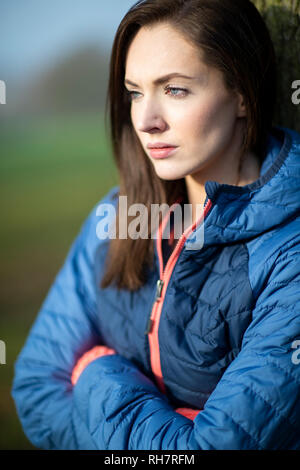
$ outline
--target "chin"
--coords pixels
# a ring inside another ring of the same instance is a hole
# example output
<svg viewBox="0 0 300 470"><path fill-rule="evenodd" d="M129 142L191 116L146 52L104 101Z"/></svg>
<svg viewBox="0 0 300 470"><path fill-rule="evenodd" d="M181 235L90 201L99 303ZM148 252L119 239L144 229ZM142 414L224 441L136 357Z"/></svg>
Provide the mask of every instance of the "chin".
<svg viewBox="0 0 300 470"><path fill-rule="evenodd" d="M169 160L170 161L164 160L166 161L162 161L154 162L154 169L158 177L163 180L169 181L174 180L178 180L183 178L189 174L189 169L185 168L183 168L183 165L177 162Z"/></svg>
<svg viewBox="0 0 300 470"><path fill-rule="evenodd" d="M181 173L169 171L168 172L164 172L160 171L161 172L156 171L157 176L160 178L160 179L169 181L174 180L178 180L183 178L187 175Z"/></svg>

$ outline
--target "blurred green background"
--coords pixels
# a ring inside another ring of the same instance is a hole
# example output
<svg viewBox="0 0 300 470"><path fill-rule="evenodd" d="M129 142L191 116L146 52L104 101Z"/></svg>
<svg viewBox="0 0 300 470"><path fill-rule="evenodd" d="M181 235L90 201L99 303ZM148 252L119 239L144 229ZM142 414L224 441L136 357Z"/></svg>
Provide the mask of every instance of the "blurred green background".
<svg viewBox="0 0 300 470"><path fill-rule="evenodd" d="M62 263L71 242L78 231L82 222L90 210L117 181L109 147L104 132L101 115L93 114L43 117L2 123L0 132L1 154L5 156L0 161L1 209L2 221L0 239L0 294L1 302L0 337L6 344L6 365L0 365L0 449L24 449L33 448L24 435L16 415L10 391L13 374L13 363L24 342L30 327L59 267Z"/></svg>
<svg viewBox="0 0 300 470"><path fill-rule="evenodd" d="M0 79L5 81L7 90L6 105L0 105L0 177L1 199L0 266L0 339L6 343L6 364L0 364L0 449L34 449L24 434L18 419L10 392L14 370L13 366L42 303L81 225L94 205L118 182L110 145L104 126L104 106L106 97L110 50L115 32L120 21L134 0L113 0L108 4L94 0L0 0ZM300 0L255 0L271 30L280 64L279 99L275 123L300 130L299 107L291 103L291 82L300 78Z"/></svg>
<svg viewBox="0 0 300 470"><path fill-rule="evenodd" d="M15 360L24 344L30 328L51 285L66 256L71 244L91 209L118 181L105 126L104 108L107 90L110 51L116 29L121 19L134 1L130 0L113 0L109 7L96 0L0 0L0 79L6 82L6 104L0 104L0 184L1 198L0 265L0 339L6 344L6 364L0 364L0 449L35 449L25 435L17 416L11 392Z"/></svg>

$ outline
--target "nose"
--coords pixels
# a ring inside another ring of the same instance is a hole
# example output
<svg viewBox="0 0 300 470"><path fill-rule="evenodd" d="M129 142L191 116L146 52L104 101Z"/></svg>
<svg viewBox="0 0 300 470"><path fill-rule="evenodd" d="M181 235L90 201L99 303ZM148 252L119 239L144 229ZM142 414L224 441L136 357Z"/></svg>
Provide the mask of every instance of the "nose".
<svg viewBox="0 0 300 470"><path fill-rule="evenodd" d="M152 101L140 107L138 111L137 122L137 127L138 131L146 133L154 133L161 132L165 131L167 127L167 123L163 116L162 110Z"/></svg>

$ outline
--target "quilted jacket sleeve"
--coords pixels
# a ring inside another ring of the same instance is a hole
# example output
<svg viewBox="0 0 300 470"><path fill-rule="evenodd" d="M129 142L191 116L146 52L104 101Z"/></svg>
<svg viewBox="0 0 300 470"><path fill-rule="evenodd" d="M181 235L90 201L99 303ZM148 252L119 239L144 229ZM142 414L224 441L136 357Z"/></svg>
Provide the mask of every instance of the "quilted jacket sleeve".
<svg viewBox="0 0 300 470"><path fill-rule="evenodd" d="M78 418L73 399L73 387L71 383L71 374L75 364L84 352L102 343L101 332L97 330L95 285L93 264L95 246L99 241L96 234L96 205L82 226L79 234L73 243L62 267L58 273L42 305L25 343L15 363L15 372L12 389L12 395L25 433L30 441L38 448L53 449L93 449L94 445L83 422ZM109 202L111 192L101 202Z"/></svg>
<svg viewBox="0 0 300 470"><path fill-rule="evenodd" d="M89 365L79 379L75 393L80 415L92 432L96 448L121 449L203 450L208 449L300 449L300 364L294 348L300 342L300 245L292 242L286 248L279 251L266 284L259 297L253 313L253 319L244 336L241 352L227 369L206 403L203 411L199 413L193 422L175 413L167 402L143 376L126 361L119 362L116 355L98 359ZM92 402L94 407L93 418L89 412ZM80 399L89 396L88 402Z"/></svg>

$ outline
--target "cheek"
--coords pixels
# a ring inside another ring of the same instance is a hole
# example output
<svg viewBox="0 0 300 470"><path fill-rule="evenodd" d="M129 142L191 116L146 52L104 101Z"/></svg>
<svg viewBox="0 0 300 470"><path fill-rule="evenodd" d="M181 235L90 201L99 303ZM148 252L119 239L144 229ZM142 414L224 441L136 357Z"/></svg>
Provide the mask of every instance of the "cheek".
<svg viewBox="0 0 300 470"><path fill-rule="evenodd" d="M179 104L167 106L162 112L163 118L172 130L176 131L182 138L189 137L192 139L202 138L209 135L213 138L218 133L226 134L232 130L236 117L236 106L234 100L230 97L220 95L219 98L215 96L206 96L205 99L198 99L193 102ZM135 131L139 134L138 129L141 117L139 108L136 106L132 106L130 112L131 120Z"/></svg>
<svg viewBox="0 0 300 470"><path fill-rule="evenodd" d="M130 109L130 115L131 121L133 126L136 131L145 123L145 113L140 103L135 103L133 102Z"/></svg>
<svg viewBox="0 0 300 470"><path fill-rule="evenodd" d="M131 107L130 112L131 121L134 128L136 131L137 125L137 118L136 114L134 110L134 107Z"/></svg>
<svg viewBox="0 0 300 470"><path fill-rule="evenodd" d="M214 138L218 135L224 135L224 136L233 131L236 119L236 107L234 101L231 99L224 99L213 100L200 103L192 111L189 116L185 116L185 121L187 122L186 127L190 129L189 133L196 137L206 137L210 136Z"/></svg>

